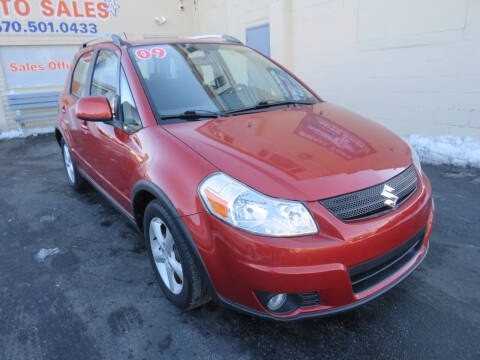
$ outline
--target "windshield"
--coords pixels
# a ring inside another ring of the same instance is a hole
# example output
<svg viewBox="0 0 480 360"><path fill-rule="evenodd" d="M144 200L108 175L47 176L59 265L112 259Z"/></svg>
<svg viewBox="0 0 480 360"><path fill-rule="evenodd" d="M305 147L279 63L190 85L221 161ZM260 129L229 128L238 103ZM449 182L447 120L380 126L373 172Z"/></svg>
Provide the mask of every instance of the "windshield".
<svg viewBox="0 0 480 360"><path fill-rule="evenodd" d="M253 107L259 104L282 102L298 102L317 103L318 99L291 76L266 58L244 46L224 44L200 44L169 44L131 47L129 51L135 63L155 112L160 116L181 114L187 111L228 112Z"/></svg>

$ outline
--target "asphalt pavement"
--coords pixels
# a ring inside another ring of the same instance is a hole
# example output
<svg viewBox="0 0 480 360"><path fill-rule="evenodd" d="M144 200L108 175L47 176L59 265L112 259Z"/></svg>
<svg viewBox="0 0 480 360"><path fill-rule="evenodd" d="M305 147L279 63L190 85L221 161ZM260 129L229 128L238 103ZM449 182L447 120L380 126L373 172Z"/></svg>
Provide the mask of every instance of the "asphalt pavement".
<svg viewBox="0 0 480 360"><path fill-rule="evenodd" d="M480 359L480 170L440 166L423 166L433 185L436 213L429 253L425 261L409 278L386 294L358 309L335 317L287 323L279 323L258 319L211 304L190 312L182 312L165 299L151 271L141 234L94 189L78 194L68 186L59 148L52 135L0 142L0 360L46 359L228 359ZM54 249L50 255L40 249Z"/></svg>

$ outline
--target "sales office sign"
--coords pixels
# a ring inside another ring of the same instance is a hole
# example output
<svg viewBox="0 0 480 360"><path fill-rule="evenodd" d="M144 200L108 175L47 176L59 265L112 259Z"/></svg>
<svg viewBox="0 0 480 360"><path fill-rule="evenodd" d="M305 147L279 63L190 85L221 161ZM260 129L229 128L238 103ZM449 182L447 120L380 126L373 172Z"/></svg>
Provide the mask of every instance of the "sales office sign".
<svg viewBox="0 0 480 360"><path fill-rule="evenodd" d="M116 0L92 0L88 1L82 0L0 0L0 12L1 16L0 29L0 35L34 35L38 34L75 35L90 35L99 33L102 22L107 21L113 17L117 16L120 7Z"/></svg>

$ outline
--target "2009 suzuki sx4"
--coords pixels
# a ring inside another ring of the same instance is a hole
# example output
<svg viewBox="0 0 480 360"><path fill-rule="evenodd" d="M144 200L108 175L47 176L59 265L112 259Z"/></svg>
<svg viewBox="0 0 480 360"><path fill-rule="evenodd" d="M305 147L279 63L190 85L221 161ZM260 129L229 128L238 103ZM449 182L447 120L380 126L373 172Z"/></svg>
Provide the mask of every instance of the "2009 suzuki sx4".
<svg viewBox="0 0 480 360"><path fill-rule="evenodd" d="M400 138L379 124L323 100L301 81L279 64L228 36L130 42L113 35L106 41L87 42L76 55L60 103L56 137L62 150L68 181L76 190L89 182L142 231L153 270L166 297L182 309L193 309L211 300L244 312L269 319L286 320L329 315L352 309L387 291L411 274L426 256L434 211L430 185L415 151Z"/></svg>

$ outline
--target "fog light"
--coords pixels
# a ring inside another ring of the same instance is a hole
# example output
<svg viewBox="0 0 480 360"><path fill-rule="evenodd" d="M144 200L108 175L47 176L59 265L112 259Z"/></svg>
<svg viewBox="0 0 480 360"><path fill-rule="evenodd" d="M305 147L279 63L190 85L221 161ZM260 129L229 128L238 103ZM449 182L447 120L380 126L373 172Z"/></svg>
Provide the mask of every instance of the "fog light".
<svg viewBox="0 0 480 360"><path fill-rule="evenodd" d="M268 300L267 306L269 310L274 311L278 310L279 309L285 304L287 297L287 295L283 293L275 295Z"/></svg>

